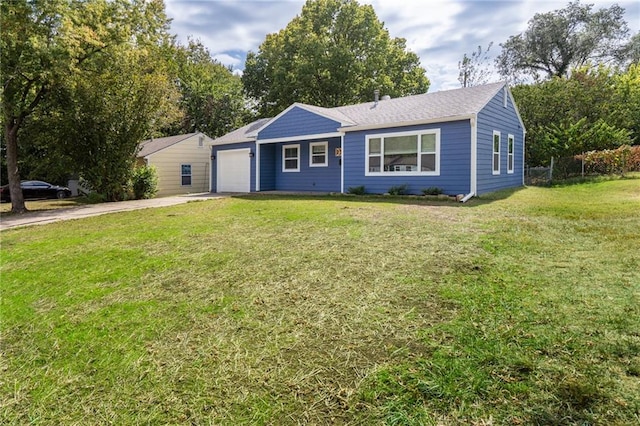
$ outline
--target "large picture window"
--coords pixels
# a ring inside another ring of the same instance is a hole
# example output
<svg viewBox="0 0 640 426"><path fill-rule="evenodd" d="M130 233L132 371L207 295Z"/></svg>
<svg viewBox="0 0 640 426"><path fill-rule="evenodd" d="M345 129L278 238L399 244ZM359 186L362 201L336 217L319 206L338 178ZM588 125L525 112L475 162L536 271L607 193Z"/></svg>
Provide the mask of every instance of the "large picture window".
<svg viewBox="0 0 640 426"><path fill-rule="evenodd" d="M514 173L514 136L510 134L508 136L508 148L507 169L507 173Z"/></svg>
<svg viewBox="0 0 640 426"><path fill-rule="evenodd" d="M184 186L191 186L192 182L192 177L191 164L182 164L181 167L181 185Z"/></svg>
<svg viewBox="0 0 640 426"><path fill-rule="evenodd" d="M310 148L309 155L310 153L309 166L312 167L326 167L328 164L328 142L315 142L310 144Z"/></svg>
<svg viewBox="0 0 640 426"><path fill-rule="evenodd" d="M282 153L283 157L283 172L300 172L300 145L284 145Z"/></svg>
<svg viewBox="0 0 640 426"><path fill-rule="evenodd" d="M368 136L367 141L367 156L366 175L387 174L402 174L411 175L415 174L430 175L439 175L439 163L440 129L434 129L418 133L408 132L377 136Z"/></svg>
<svg viewBox="0 0 640 426"><path fill-rule="evenodd" d="M492 171L494 175L500 174L500 131L493 131L493 146L492 167Z"/></svg>

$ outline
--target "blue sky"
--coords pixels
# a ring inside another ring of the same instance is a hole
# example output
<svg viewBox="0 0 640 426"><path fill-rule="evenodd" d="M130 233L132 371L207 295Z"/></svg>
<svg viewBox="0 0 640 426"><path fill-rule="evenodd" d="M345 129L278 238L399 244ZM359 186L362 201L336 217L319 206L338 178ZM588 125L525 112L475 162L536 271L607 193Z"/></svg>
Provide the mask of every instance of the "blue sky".
<svg viewBox="0 0 640 426"><path fill-rule="evenodd" d="M431 81L430 92L460 87L458 80L458 63L465 53L469 54L480 45L485 49L491 41L495 43L489 52L491 57L498 56L500 49L499 44L527 29L527 22L536 14L564 8L569 1L506 0L502 1L476 0L359 0L360 4L371 4L392 37L402 37L406 39L408 49L417 54ZM173 19L171 29L184 44L189 36L202 41L216 59L240 72L243 68L247 50L256 51L267 35L283 29L291 19L301 12L305 0L165 0L168 17ZM594 4L594 9L608 7L615 3L626 9L625 18L633 35L640 30L640 1L582 1L583 4Z"/></svg>

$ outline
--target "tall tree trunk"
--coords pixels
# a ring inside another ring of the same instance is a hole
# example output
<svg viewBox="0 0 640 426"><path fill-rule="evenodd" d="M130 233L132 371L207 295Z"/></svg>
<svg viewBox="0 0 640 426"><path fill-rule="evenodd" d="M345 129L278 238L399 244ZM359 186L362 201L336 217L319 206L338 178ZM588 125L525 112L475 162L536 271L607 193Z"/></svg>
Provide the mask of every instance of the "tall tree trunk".
<svg viewBox="0 0 640 426"><path fill-rule="evenodd" d="M27 211L25 204L22 190L20 184L20 176L18 168L18 137L19 121L12 117L5 120L5 132L7 147L7 168L9 185L12 207L11 211L14 213L24 213Z"/></svg>

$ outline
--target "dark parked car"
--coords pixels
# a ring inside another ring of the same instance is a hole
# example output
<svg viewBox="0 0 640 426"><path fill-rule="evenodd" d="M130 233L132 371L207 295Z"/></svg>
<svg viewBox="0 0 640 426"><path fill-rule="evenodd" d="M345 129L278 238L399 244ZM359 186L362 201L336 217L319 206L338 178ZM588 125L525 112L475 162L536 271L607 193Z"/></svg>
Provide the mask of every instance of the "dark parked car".
<svg viewBox="0 0 640 426"><path fill-rule="evenodd" d="M71 192L69 188L55 185L46 182L30 180L32 181L22 181L21 186L23 193L24 199L32 199L55 198L62 199L71 196ZM9 185L0 186L0 200L4 202L11 200L10 195Z"/></svg>

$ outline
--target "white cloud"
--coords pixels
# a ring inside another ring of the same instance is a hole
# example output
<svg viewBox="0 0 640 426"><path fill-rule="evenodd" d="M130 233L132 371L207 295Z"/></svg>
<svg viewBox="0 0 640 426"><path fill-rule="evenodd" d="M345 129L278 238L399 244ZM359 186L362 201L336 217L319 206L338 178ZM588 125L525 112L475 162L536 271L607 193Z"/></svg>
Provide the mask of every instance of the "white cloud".
<svg viewBox="0 0 640 426"><path fill-rule="evenodd" d="M490 42L495 42L491 51L493 58L499 54L499 44L505 42L509 37L525 30L528 22L535 14L564 8L569 1L509 0L360 0L360 3L371 4L392 37L401 37L407 39L407 48L419 56L431 82L431 91L459 87L457 63L465 53L469 54L480 45L485 49ZM192 36L208 47L213 57L241 72L248 50L256 51L267 35L282 30L301 10L305 0L166 0L167 15L173 19L172 30L182 42L186 42L187 36ZM596 10L617 3L628 10L625 17L633 33L640 31L640 2L627 0L618 1L590 0Z"/></svg>

